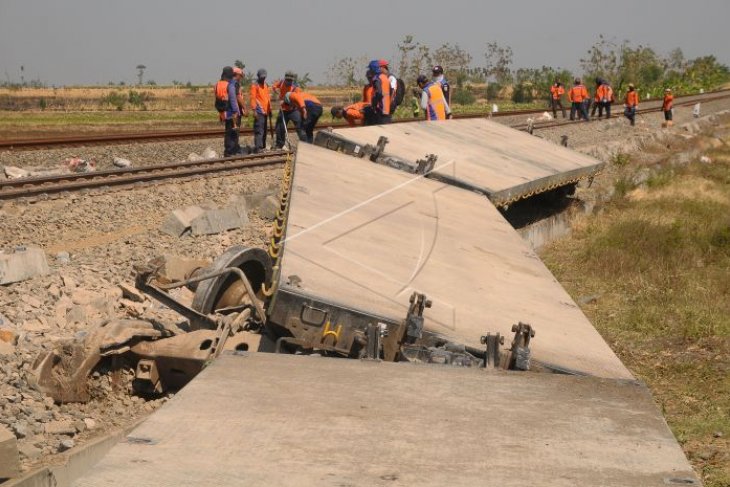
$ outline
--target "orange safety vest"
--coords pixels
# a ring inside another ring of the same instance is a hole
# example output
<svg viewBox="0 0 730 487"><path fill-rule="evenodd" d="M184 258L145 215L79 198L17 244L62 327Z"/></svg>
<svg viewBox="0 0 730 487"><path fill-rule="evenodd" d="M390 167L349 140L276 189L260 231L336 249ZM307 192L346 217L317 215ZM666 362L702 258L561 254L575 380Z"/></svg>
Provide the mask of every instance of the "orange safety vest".
<svg viewBox="0 0 730 487"><path fill-rule="evenodd" d="M625 104L629 106L630 107L634 107L638 106L639 103L638 92L634 90L635 91L631 91L627 92L625 100Z"/></svg>
<svg viewBox="0 0 730 487"><path fill-rule="evenodd" d="M372 101L373 93L374 89L372 85L368 84L363 87L362 101L366 103L371 103Z"/></svg>
<svg viewBox="0 0 730 487"><path fill-rule="evenodd" d="M587 90L585 86L581 84L572 87L569 92L569 98L571 102L576 103L580 103L584 101L589 96Z"/></svg>
<svg viewBox="0 0 730 487"><path fill-rule="evenodd" d="M359 122L363 121L365 117L364 110L371 104L368 102L358 102L343 108L343 115L346 120L350 126L355 126Z"/></svg>
<svg viewBox="0 0 730 487"><path fill-rule="evenodd" d="M552 98L555 100L559 100L561 97L565 92L565 91L562 85L558 86L554 85L552 85L550 89L550 90L552 94Z"/></svg>
<svg viewBox="0 0 730 487"><path fill-rule="evenodd" d="M382 114L386 115L390 115L391 107L391 89L389 76L381 73L378 77L381 86L382 96L378 109L380 109Z"/></svg>
<svg viewBox="0 0 730 487"><path fill-rule="evenodd" d="M673 105L673 95L669 94L664 96L663 104L662 109L664 111L668 111L672 109Z"/></svg>
<svg viewBox="0 0 730 487"><path fill-rule="evenodd" d="M268 116L271 112L271 103L269 86L265 82L262 87L259 83L255 82L251 84L250 91L250 107L254 113L262 113Z"/></svg>
<svg viewBox="0 0 730 487"><path fill-rule="evenodd" d="M281 105L281 109L288 112L294 109L290 104L283 102L285 94L288 92L296 93L301 91L300 87L293 83L287 87L283 80L277 80L273 86L274 90L278 90L278 99L282 101Z"/></svg>
<svg viewBox="0 0 730 487"><path fill-rule="evenodd" d="M446 120L446 109L445 98L442 90L440 84L432 82L424 87L424 91L428 94L427 117L428 120Z"/></svg>
<svg viewBox="0 0 730 487"><path fill-rule="evenodd" d="M314 96L300 90L292 92L290 96L290 100L295 107L301 110L306 107L306 102L315 103L313 104L321 105L321 102Z"/></svg>
<svg viewBox="0 0 730 487"><path fill-rule="evenodd" d="M613 102L613 91L610 85L604 84L599 86L596 92L596 100L602 102L609 103Z"/></svg>

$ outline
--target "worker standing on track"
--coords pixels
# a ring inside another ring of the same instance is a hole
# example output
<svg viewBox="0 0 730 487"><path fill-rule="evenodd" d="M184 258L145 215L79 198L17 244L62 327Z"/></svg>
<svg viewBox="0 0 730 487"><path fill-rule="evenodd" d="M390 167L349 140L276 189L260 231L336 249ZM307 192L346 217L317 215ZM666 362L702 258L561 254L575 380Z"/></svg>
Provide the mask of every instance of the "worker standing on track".
<svg viewBox="0 0 730 487"><path fill-rule="evenodd" d="M551 94L551 105L553 113L553 118L557 118L557 107L561 108L563 119L567 118L565 109L562 104L562 97L565 92L563 85L557 78L554 83L550 88Z"/></svg>
<svg viewBox="0 0 730 487"><path fill-rule="evenodd" d="M256 82L252 83L250 89L250 105L254 118L253 122L254 138L254 153L258 153L266 148L267 120L270 120L272 112L269 86L266 82L267 72L264 68L257 71L257 78Z"/></svg>
<svg viewBox="0 0 730 487"><path fill-rule="evenodd" d="M443 67L439 65L435 65L432 69L432 80L440 86L447 104L447 105L451 106L451 93L450 86L447 80L445 79Z"/></svg>
<svg viewBox="0 0 730 487"><path fill-rule="evenodd" d="M570 120L575 120L576 111L578 114L578 119L582 118L587 121L589 121L587 110L584 102L589 96L586 87L582 84L580 79L574 79L574 86L569 90L568 95L571 105Z"/></svg>
<svg viewBox="0 0 730 487"><path fill-rule="evenodd" d="M601 85L597 88L598 110L598 116L599 120L602 119L604 108L606 113L606 119L610 119L611 115L611 106L614 100L614 96L612 87L606 80L602 80Z"/></svg>
<svg viewBox="0 0 730 487"><path fill-rule="evenodd" d="M628 84L628 91L625 98L625 116L629 119L631 126L635 126L635 118L638 107L639 102L639 98L638 93L635 88L634 84Z"/></svg>
<svg viewBox="0 0 730 487"><path fill-rule="evenodd" d="M376 118L378 124L386 124L390 123L392 119L391 106L392 97L391 96L391 84L388 75L382 72L380 68L380 61L374 60L369 63L369 69L374 73L373 82L373 97L371 102Z"/></svg>
<svg viewBox="0 0 730 487"><path fill-rule="evenodd" d="M662 108L664 115L665 122L663 124L664 127L672 127L673 123L673 96L671 88L666 88L664 92L664 96Z"/></svg>
<svg viewBox="0 0 730 487"><path fill-rule="evenodd" d="M284 101L300 112L302 122L297 128L299 139L304 142L313 143L314 137L313 132L318 120L322 114L322 104L316 97L300 90L293 92L286 92Z"/></svg>
<svg viewBox="0 0 730 487"><path fill-rule="evenodd" d="M390 73L388 60L379 59L379 65L381 69L381 73L386 75L388 78L390 86L391 100L391 114L393 114L397 108L397 104L396 104L398 84L396 77Z"/></svg>
<svg viewBox="0 0 730 487"><path fill-rule="evenodd" d="M221 113L225 126L224 141L224 157L227 157L239 154L241 150L239 142L239 132L240 110L237 100L237 85L234 74L234 68L227 66L223 69L220 81L216 85L216 100L224 100L226 106Z"/></svg>
<svg viewBox="0 0 730 487"><path fill-rule="evenodd" d="M363 125L372 125L373 113L370 103L362 102L357 102L345 107L335 107L331 108L331 113L334 119L344 118L350 126Z"/></svg>
<svg viewBox="0 0 730 487"><path fill-rule="evenodd" d="M283 148L286 142L286 133L287 135L286 125L292 120L298 133L302 128L302 120L300 111L296 109L285 101L285 94L292 92L299 92L301 89L296 82L297 75L291 71L287 71L283 80L278 80L273 84L273 89L278 92L278 98L281 103L280 109L276 123L276 147L279 149Z"/></svg>
<svg viewBox="0 0 730 487"><path fill-rule="evenodd" d="M439 83L435 81L429 81L425 75L420 75L417 80L418 86L422 88L421 103L421 108L425 111L426 119L430 121L445 120L451 118L451 111L443 92Z"/></svg>

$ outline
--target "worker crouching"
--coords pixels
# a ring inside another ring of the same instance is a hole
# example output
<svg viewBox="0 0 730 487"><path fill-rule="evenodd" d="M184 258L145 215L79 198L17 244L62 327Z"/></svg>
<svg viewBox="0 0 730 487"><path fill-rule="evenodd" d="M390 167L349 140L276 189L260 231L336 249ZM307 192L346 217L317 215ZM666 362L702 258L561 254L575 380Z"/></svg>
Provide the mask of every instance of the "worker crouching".
<svg viewBox="0 0 730 487"><path fill-rule="evenodd" d="M314 130L318 121L322 114L322 104L316 97L308 93L301 91L285 93L285 103L289 104L299 111L301 115L302 122L297 128L299 140L304 142L313 143L314 137Z"/></svg>

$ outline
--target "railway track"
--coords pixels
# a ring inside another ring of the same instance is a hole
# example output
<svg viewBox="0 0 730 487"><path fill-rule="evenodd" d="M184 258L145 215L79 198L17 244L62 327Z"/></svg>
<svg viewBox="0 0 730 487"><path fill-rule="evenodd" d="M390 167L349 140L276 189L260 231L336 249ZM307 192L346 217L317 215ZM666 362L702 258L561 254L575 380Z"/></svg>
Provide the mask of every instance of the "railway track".
<svg viewBox="0 0 730 487"><path fill-rule="evenodd" d="M184 161L144 167L107 170L88 173L78 173L17 179L0 181L0 201L83 190L87 189L117 187L133 185L170 179L184 178L238 170L254 169L286 163L288 153L284 151L275 151L261 154L194 161Z"/></svg>
<svg viewBox="0 0 730 487"><path fill-rule="evenodd" d="M12 139L0 141L0 150L25 150L74 146L121 144L135 142L147 142L219 137L223 134L221 128L214 129L150 132L119 134L111 134L87 136L76 135L67 137L25 138ZM453 118L461 119L484 118L484 117L497 118L542 114L550 109L544 108L537 109L517 110L492 113L478 113L457 115ZM674 99L679 100L692 98L692 104L700 101L705 102L730 97L730 89L701 95L689 95L679 96ZM404 118L395 120L392 123L407 123L421 120L422 119ZM253 136L253 130L247 127L241 129L240 134L248 136ZM343 123L327 124L333 128L348 128L347 124ZM541 124L538 128L547 128L565 124L552 121L553 125ZM526 124L521 124L513 127L522 130L526 129ZM677 107L685 103L674 102ZM638 113L645 113L644 108ZM620 103L613 106L619 108Z"/></svg>

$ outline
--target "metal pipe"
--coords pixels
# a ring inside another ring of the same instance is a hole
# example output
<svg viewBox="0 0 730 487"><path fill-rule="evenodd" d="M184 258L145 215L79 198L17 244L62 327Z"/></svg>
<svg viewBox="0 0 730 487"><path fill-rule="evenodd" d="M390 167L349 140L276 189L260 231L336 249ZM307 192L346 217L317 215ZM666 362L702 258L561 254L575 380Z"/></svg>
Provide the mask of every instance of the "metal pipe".
<svg viewBox="0 0 730 487"><path fill-rule="evenodd" d="M262 305L256 296L250 282L245 274L241 269L234 267L229 267L217 271L199 276L194 276L186 280L164 285L158 285L159 288L166 291L222 276L226 274L233 273L237 275L241 279L252 302L256 310L260 320L265 320L265 313Z"/></svg>

